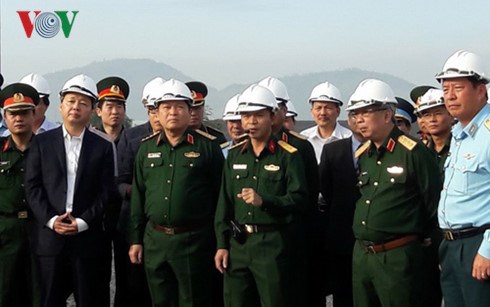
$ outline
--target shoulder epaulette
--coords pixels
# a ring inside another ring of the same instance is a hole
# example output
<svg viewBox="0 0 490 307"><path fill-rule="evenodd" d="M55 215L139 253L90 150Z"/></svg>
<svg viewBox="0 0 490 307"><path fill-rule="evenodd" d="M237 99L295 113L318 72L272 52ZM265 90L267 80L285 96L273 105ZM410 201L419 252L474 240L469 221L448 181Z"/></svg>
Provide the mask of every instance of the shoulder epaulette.
<svg viewBox="0 0 490 307"><path fill-rule="evenodd" d="M291 130L289 130L289 133L294 136L298 138L303 140L307 140L308 138L304 135L295 131Z"/></svg>
<svg viewBox="0 0 490 307"><path fill-rule="evenodd" d="M285 150L290 153L292 153L297 152L297 148L296 148L288 143L285 142L281 140L280 139L277 143Z"/></svg>
<svg viewBox="0 0 490 307"><path fill-rule="evenodd" d="M484 124L487 129L490 130L490 118L488 118L485 122L485 124Z"/></svg>
<svg viewBox="0 0 490 307"><path fill-rule="evenodd" d="M368 140L360 147L354 152L355 158L359 158L370 146L372 141Z"/></svg>
<svg viewBox="0 0 490 307"><path fill-rule="evenodd" d="M151 139L156 136L160 134L160 132L156 132L154 133L149 135L141 139L141 142L144 142Z"/></svg>
<svg viewBox="0 0 490 307"><path fill-rule="evenodd" d="M245 140L234 145L229 148L229 150L230 150L240 147L246 143L247 141L248 143L248 139L246 140Z"/></svg>
<svg viewBox="0 0 490 307"><path fill-rule="evenodd" d="M199 129L194 130L199 134L207 138L212 141L216 139L216 137Z"/></svg>
<svg viewBox="0 0 490 307"><path fill-rule="evenodd" d="M407 150L411 151L417 144L417 142L404 135L400 135L402 136L399 136L398 141L400 144L404 146Z"/></svg>
<svg viewBox="0 0 490 307"><path fill-rule="evenodd" d="M225 142L221 144L220 145L221 149L223 149L229 146L230 145L230 141L226 141L228 142Z"/></svg>

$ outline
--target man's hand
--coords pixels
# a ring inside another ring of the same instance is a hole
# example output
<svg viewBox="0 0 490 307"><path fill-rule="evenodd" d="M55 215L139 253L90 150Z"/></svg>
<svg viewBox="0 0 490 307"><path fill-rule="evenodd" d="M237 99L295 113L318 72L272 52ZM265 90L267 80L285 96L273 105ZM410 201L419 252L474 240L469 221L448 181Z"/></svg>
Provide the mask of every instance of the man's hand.
<svg viewBox="0 0 490 307"><path fill-rule="evenodd" d="M218 270L219 271L223 274L226 270L228 265L228 258L229 254L228 250L224 249L218 249L215 256L215 265Z"/></svg>
<svg viewBox="0 0 490 307"><path fill-rule="evenodd" d="M143 246L140 244L133 244L132 246L131 244L129 251L129 255L131 263L136 264L140 264L142 263L143 251Z"/></svg>
<svg viewBox="0 0 490 307"><path fill-rule="evenodd" d="M472 274L473 278L474 278L480 281L484 281L488 279L490 275L490 259L484 257L477 253L474 260Z"/></svg>
<svg viewBox="0 0 490 307"><path fill-rule="evenodd" d="M257 194L253 188L243 188L240 194L237 195L237 197L242 199L248 204L258 207L262 206L263 202L261 196Z"/></svg>
<svg viewBox="0 0 490 307"><path fill-rule="evenodd" d="M74 235L78 233L78 226L75 218L68 212L64 214L59 216L55 219L55 220L53 224L53 230L57 233L61 235Z"/></svg>

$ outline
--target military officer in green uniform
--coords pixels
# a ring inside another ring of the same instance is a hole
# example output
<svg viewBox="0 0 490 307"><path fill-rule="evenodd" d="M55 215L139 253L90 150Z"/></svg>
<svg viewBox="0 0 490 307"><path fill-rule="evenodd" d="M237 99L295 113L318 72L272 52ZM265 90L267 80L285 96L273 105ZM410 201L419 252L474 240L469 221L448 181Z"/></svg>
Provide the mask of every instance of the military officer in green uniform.
<svg viewBox="0 0 490 307"><path fill-rule="evenodd" d="M436 212L441 183L436 163L432 154L423 144L405 135L395 126L394 115L396 100L390 87L384 82L373 79L368 79L361 82L349 101L348 111L355 120L363 136L370 140L355 152L360 164L359 184L361 196L356 205L353 224L353 229L356 240L353 255L353 293L355 306L416 306L423 305L423 293L424 263L428 260L423 250L423 244L430 244L429 234L436 228Z"/></svg>
<svg viewBox="0 0 490 307"><path fill-rule="evenodd" d="M152 136L142 142L135 160L135 169L131 200L131 245L129 253L132 263L144 263L151 295L154 306L205 307L216 306L212 301L213 284L209 282L213 272L213 256L215 248L213 226L213 221L219 190L223 161L223 157L219 145L189 127L191 94L184 82L170 79L154 89L153 97L158 107L158 115L163 131Z"/></svg>
<svg viewBox="0 0 490 307"><path fill-rule="evenodd" d="M205 97L207 96L208 92L207 86L203 83L198 81L193 81L185 83L190 89L192 96L191 108L190 110L191 114L190 123L189 125L191 129L195 129L206 134L210 138L214 140L223 147L226 147L227 142L226 138L222 132L212 127L204 125L203 123L205 108Z"/></svg>
<svg viewBox="0 0 490 307"><path fill-rule="evenodd" d="M37 284L33 275L33 259L29 248L27 228L29 215L23 185L24 178L25 158L33 135L32 128L34 121L34 112L35 106L39 101L39 94L34 88L26 84L14 83L4 88L0 93L0 105L4 110L4 117L10 131L10 137L0 137L0 307L13 306L20 307L24 306L29 307L38 305L39 296Z"/></svg>
<svg viewBox="0 0 490 307"><path fill-rule="evenodd" d="M300 265L296 260L297 241L295 232L297 228L294 224L305 210L307 195L305 174L302 160L296 148L272 136L273 112L277 107L274 95L267 89L259 85L253 85L240 94L238 111L240 112L243 128L249 131L250 139L236 145L229 152L225 163L218 207L216 211L215 225L218 247L215 258L216 268L224 274L224 292L225 306L231 307L242 306L297 306L294 302L300 300L294 295L301 295L294 290L297 281L295 266Z"/></svg>

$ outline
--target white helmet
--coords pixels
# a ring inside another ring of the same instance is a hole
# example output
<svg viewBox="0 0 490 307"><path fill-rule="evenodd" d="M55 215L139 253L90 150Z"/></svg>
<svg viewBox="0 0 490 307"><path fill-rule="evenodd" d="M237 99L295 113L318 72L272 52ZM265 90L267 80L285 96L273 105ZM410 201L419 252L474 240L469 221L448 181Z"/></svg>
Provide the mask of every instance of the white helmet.
<svg viewBox="0 0 490 307"><path fill-rule="evenodd" d="M151 80L145 85L143 89L142 100L144 107L156 107L154 100L150 100L149 98L154 89L163 84L166 80L160 77L155 77L155 78Z"/></svg>
<svg viewBox="0 0 490 307"><path fill-rule="evenodd" d="M288 101L287 104L287 108L288 110L286 114L286 117L294 117L298 116L298 114L293 103L290 101Z"/></svg>
<svg viewBox="0 0 490 307"><path fill-rule="evenodd" d="M445 79L466 77L470 77L482 82L486 84L490 81L485 73L485 67L482 60L480 56L472 52L464 50L459 50L447 59L443 67L442 72L435 75L436 79L440 82Z"/></svg>
<svg viewBox="0 0 490 307"><path fill-rule="evenodd" d="M68 80L64 85L62 89L59 94L61 97L67 93L77 93L82 94L89 97L95 101L96 101L98 97L97 93L97 89L95 81L91 78L84 74L79 74Z"/></svg>
<svg viewBox="0 0 490 307"><path fill-rule="evenodd" d="M274 113L277 108L277 103L274 94L268 89L264 87L257 84L253 84L246 89L239 97L237 111L239 114L243 112L252 112L268 108L271 108Z"/></svg>
<svg viewBox="0 0 490 307"><path fill-rule="evenodd" d="M258 85L262 86L270 90L274 95L278 103L285 103L289 101L290 99L287 89L283 82L282 82L278 79L274 77L269 76L258 83Z"/></svg>
<svg viewBox="0 0 490 307"><path fill-rule="evenodd" d="M319 84L313 88L308 101L309 103L318 102L331 102L336 103L340 106L343 106L342 98L341 94L338 88L332 84L328 82L324 82Z"/></svg>
<svg viewBox="0 0 490 307"><path fill-rule="evenodd" d="M43 98L50 95L51 93L50 87L48 82L47 81L44 77L40 75L35 73L31 73L23 77L19 82L22 83L27 84L33 87L38 91L40 98Z"/></svg>
<svg viewBox="0 0 490 307"><path fill-rule="evenodd" d="M237 94L233 96L233 97L229 99L225 106L223 117L223 120L227 121L230 120L240 120L241 118L237 111L238 103L240 94Z"/></svg>
<svg viewBox="0 0 490 307"><path fill-rule="evenodd" d="M190 90L184 82L175 79L171 79L161 84L157 85L148 97L149 101L154 100L155 106L158 106L159 103L167 101L174 101L178 100L180 101L184 101L190 105L192 101L192 95Z"/></svg>
<svg viewBox="0 0 490 307"><path fill-rule="evenodd" d="M420 116L422 111L439 106L445 106L444 101L444 94L442 90L438 89L430 89L422 96L421 97L419 103L414 112L417 116Z"/></svg>
<svg viewBox="0 0 490 307"><path fill-rule="evenodd" d="M359 109L367 106L376 105L384 105L389 104L396 105L397 101L393 92L390 86L386 83L382 81L375 79L366 79L361 82L358 86L355 91L350 98L346 110L349 111Z"/></svg>

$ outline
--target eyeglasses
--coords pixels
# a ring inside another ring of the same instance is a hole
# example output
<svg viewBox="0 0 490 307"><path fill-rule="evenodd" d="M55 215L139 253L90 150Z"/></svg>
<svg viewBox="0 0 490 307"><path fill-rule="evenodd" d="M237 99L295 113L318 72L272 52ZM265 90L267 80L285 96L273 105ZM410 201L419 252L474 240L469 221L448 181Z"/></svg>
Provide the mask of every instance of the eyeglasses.
<svg viewBox="0 0 490 307"><path fill-rule="evenodd" d="M358 116L362 117L364 119L369 117L370 115L375 113L376 112L384 111L388 109L386 108L378 108L374 109L370 108L371 109L367 109L356 111L350 111L348 115L349 117L353 119L357 119Z"/></svg>

